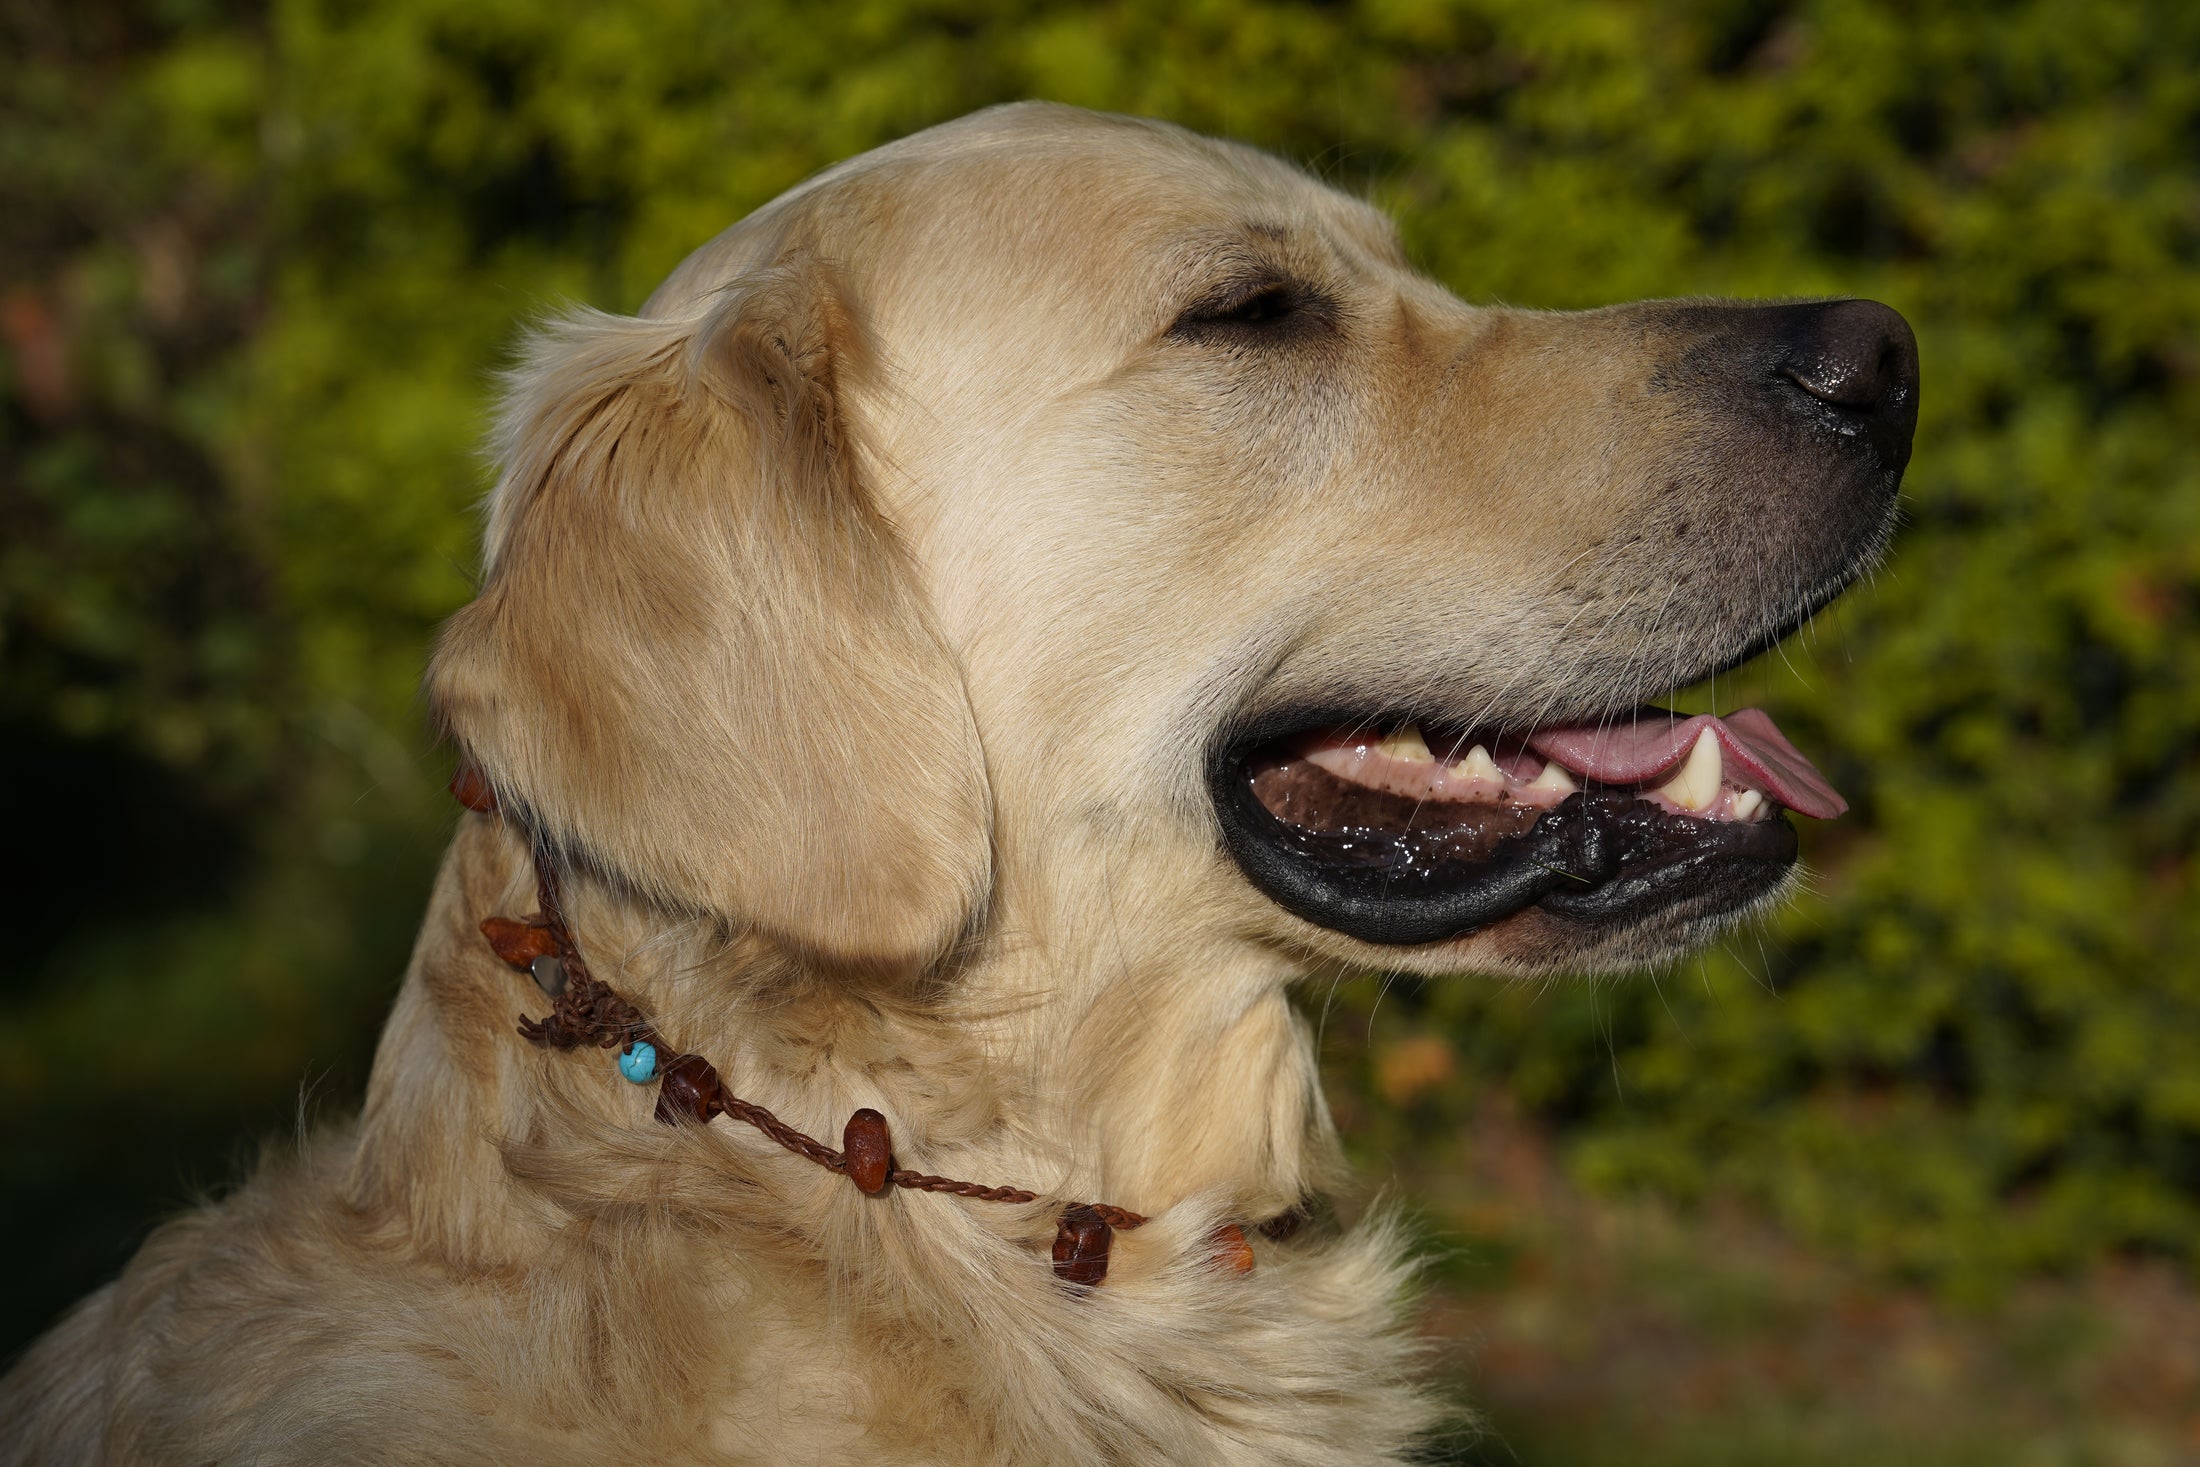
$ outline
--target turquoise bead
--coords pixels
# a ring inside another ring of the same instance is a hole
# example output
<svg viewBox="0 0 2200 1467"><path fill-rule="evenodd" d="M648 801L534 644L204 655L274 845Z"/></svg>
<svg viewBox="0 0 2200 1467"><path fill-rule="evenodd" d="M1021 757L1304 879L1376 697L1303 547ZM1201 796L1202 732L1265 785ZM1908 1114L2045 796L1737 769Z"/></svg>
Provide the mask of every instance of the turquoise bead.
<svg viewBox="0 0 2200 1467"><path fill-rule="evenodd" d="M655 1077L657 1054L653 1045L643 1041L636 1041L617 1057L618 1070L626 1080L638 1084L646 1083Z"/></svg>

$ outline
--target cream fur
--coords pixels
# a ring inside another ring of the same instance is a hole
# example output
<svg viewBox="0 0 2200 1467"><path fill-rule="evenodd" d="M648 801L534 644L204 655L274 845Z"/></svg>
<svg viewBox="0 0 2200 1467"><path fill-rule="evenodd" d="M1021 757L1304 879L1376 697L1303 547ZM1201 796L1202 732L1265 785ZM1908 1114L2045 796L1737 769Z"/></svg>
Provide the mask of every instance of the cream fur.
<svg viewBox="0 0 2200 1467"><path fill-rule="evenodd" d="M1339 1165L1291 981L1345 965L1516 973L1627 960L1693 934L1571 947L1532 913L1430 950L1372 950L1288 916L1257 895L1217 849L1199 778L1208 741L1246 703L1381 678L1385 698L1521 717L1652 687L1680 659L1744 645L1774 613L1776 583L1674 607L1666 523L1714 508L1673 494L1673 462L1699 451L1691 413L1642 386L1668 335L1656 314L1472 310L1406 268L1384 220L1271 158L1153 124L1028 106L983 113L834 168L696 251L636 319L580 312L540 333L510 384L482 595L445 630L429 680L436 711L529 825L466 816L451 847L357 1122L158 1233L118 1281L86 1300L0 1386L0 1457L27 1462L1330 1463L1398 1461L1443 1415L1415 1385L1399 1239L1385 1221L1268 1243L1247 1278L1216 1271L1203 1238L1217 1221L1269 1218L1334 1185ZM573 858L572 923L594 966L751 1098L827 1138L859 1104L884 1111L905 1164L1151 1212L1089 1296L1059 1285L1045 1261L1055 1202L1017 1209L903 1192L872 1200L734 1124L666 1129L600 1053L541 1053L512 1031L541 1001L482 944L480 918L529 911L527 828ZM1295 270L1329 291L1338 328L1314 347L1268 357L1170 335L1182 304L1215 279L1261 266Z"/></svg>

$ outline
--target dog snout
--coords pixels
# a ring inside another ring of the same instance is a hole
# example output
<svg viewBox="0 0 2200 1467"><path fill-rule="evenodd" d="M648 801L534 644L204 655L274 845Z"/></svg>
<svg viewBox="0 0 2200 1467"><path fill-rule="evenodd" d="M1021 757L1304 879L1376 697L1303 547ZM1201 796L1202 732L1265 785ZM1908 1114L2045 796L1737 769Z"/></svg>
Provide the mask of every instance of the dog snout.
<svg viewBox="0 0 2200 1467"><path fill-rule="evenodd" d="M1899 312L1872 300L1845 300L1793 308L1785 313L1783 351L1776 368L1775 389L1797 389L1862 433L1883 468L1899 471L1908 461L1917 418L1918 356L1914 333Z"/></svg>

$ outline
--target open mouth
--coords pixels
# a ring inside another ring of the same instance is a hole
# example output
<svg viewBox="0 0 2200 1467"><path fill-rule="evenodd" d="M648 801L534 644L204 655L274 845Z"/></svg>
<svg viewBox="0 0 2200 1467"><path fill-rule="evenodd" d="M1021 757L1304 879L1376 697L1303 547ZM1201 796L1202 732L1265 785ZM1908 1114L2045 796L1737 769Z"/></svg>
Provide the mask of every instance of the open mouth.
<svg viewBox="0 0 2200 1467"><path fill-rule="evenodd" d="M1744 907L1776 888L1794 862L1797 839L1784 811L1825 819L1846 810L1844 800L1762 711L1750 708L1722 718L1645 708L1609 720L1511 730L1450 729L1414 722L1381 725L1318 717L1266 720L1218 754L1210 772L1226 842L1253 884L1286 910L1348 936L1385 945L1415 945L1458 938L1532 907L1577 924L1611 928L1652 918L1708 918Z"/></svg>

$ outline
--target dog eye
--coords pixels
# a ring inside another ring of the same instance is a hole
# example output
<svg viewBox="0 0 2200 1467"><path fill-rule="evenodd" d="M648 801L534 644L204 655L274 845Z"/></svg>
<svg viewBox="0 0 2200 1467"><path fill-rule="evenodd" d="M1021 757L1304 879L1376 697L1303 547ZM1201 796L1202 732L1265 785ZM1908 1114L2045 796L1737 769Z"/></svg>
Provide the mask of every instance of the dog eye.
<svg viewBox="0 0 2200 1467"><path fill-rule="evenodd" d="M1296 291L1288 285L1277 284L1262 288L1237 301L1200 312L1195 319L1204 324L1229 323L1252 324L1275 320L1290 314L1299 304Z"/></svg>
<svg viewBox="0 0 2200 1467"><path fill-rule="evenodd" d="M1319 310L1320 300L1300 285L1286 281L1273 281L1250 288L1242 288L1200 302L1187 309L1170 328L1171 336L1191 336L1239 329L1274 330L1303 324Z"/></svg>

